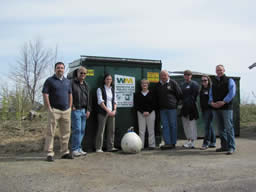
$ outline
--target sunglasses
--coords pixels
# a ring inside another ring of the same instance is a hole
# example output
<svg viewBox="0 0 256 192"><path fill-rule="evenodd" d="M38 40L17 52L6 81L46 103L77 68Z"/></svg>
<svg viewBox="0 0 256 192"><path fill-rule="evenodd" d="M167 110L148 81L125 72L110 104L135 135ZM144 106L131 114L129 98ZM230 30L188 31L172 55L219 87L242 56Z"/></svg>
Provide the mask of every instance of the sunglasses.
<svg viewBox="0 0 256 192"><path fill-rule="evenodd" d="M88 73L80 72L81 76L82 74L86 74Z"/></svg>
<svg viewBox="0 0 256 192"><path fill-rule="evenodd" d="M209 80L202 80L202 82L207 82Z"/></svg>
<svg viewBox="0 0 256 192"><path fill-rule="evenodd" d="M184 76L190 76L192 74L184 74Z"/></svg>

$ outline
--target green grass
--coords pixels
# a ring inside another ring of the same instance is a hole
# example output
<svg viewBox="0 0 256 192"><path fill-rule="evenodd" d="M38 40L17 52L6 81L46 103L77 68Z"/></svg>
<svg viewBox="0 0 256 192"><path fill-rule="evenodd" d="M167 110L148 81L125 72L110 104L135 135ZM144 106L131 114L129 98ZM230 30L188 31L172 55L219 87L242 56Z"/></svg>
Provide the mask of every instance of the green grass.
<svg viewBox="0 0 256 192"><path fill-rule="evenodd" d="M240 105L240 122L241 126L246 126L251 124L255 124L256 122L256 105L254 104L247 104L243 105Z"/></svg>

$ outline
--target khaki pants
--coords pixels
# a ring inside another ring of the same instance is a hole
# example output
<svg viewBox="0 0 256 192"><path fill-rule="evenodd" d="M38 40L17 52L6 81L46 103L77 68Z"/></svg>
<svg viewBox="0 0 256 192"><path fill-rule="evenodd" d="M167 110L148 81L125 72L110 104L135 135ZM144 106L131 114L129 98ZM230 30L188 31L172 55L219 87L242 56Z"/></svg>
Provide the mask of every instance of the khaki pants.
<svg viewBox="0 0 256 192"><path fill-rule="evenodd" d="M47 153L47 156L54 156L54 152L53 148L54 142L54 137L57 124L58 122L60 134L60 151L62 155L70 153L69 152L68 145L71 131L70 120L71 113L71 109L70 108L65 111L57 110L59 109L52 108L52 111L48 111L48 127L46 131L45 144L44 149Z"/></svg>
<svg viewBox="0 0 256 192"><path fill-rule="evenodd" d="M147 127L148 133L148 143L149 147L155 147L155 135L154 131L155 125L155 111L153 111L148 115L150 116L145 117L141 112L137 111L138 120L139 128L139 134L142 141L143 147L144 149L145 132Z"/></svg>
<svg viewBox="0 0 256 192"><path fill-rule="evenodd" d="M189 140L193 140L194 142L197 138L197 129L196 120L190 120L189 118L185 117L182 116L182 121L184 130L186 137Z"/></svg>
<svg viewBox="0 0 256 192"><path fill-rule="evenodd" d="M102 149L104 136L105 127L107 127L107 150L111 150L114 146L115 127L115 117L109 117L108 115L104 115L99 113L98 116L98 129L96 137L96 150Z"/></svg>

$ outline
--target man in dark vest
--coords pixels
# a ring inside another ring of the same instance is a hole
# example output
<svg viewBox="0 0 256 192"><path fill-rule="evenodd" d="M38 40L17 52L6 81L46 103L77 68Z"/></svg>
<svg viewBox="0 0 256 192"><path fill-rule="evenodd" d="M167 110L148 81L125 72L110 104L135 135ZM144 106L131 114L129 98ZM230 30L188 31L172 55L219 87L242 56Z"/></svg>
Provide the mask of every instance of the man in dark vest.
<svg viewBox="0 0 256 192"><path fill-rule="evenodd" d="M212 79L212 88L210 89L209 96L209 104L213 107L214 117L216 120L219 131L221 143L221 147L217 149L216 148L216 152L222 152L226 151L228 155L230 155L236 150L235 141L233 123L233 99L235 96L236 91L236 87L235 83L233 79L226 76L225 73L225 69L223 65L220 64L216 66L216 72L217 76L216 77Z"/></svg>

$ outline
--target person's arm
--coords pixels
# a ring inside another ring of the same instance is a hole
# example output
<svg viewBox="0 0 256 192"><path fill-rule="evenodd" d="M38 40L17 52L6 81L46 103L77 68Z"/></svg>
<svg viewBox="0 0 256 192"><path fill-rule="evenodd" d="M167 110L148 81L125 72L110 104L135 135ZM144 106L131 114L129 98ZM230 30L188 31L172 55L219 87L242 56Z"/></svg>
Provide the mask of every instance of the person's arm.
<svg viewBox="0 0 256 192"><path fill-rule="evenodd" d="M72 93L69 93L69 107L72 109L73 100L72 95Z"/></svg>
<svg viewBox="0 0 256 192"><path fill-rule="evenodd" d="M106 106L104 102L106 101L103 100L102 93L102 92L100 88L98 88L97 91L97 102L99 106L100 104L100 107L108 113L109 116L111 113L111 112Z"/></svg>
<svg viewBox="0 0 256 192"><path fill-rule="evenodd" d="M44 104L48 111L52 111L52 110L49 99L49 95L47 93L43 93L43 96Z"/></svg>
<svg viewBox="0 0 256 192"><path fill-rule="evenodd" d="M175 82L176 96L178 103L178 105L180 105L182 101L183 97L183 93L181 88L179 84L176 82Z"/></svg>
<svg viewBox="0 0 256 192"><path fill-rule="evenodd" d="M229 87L228 85L229 91L227 95L223 100L225 103L229 103L234 97L236 93L236 85L233 79L230 78L229 81Z"/></svg>
<svg viewBox="0 0 256 192"><path fill-rule="evenodd" d="M234 98L236 91L236 86L234 80L230 78L229 81L228 89L229 89L228 93L224 99L222 100L224 101L219 101L215 103L218 105L218 109L219 108L223 106L227 103L228 103Z"/></svg>

